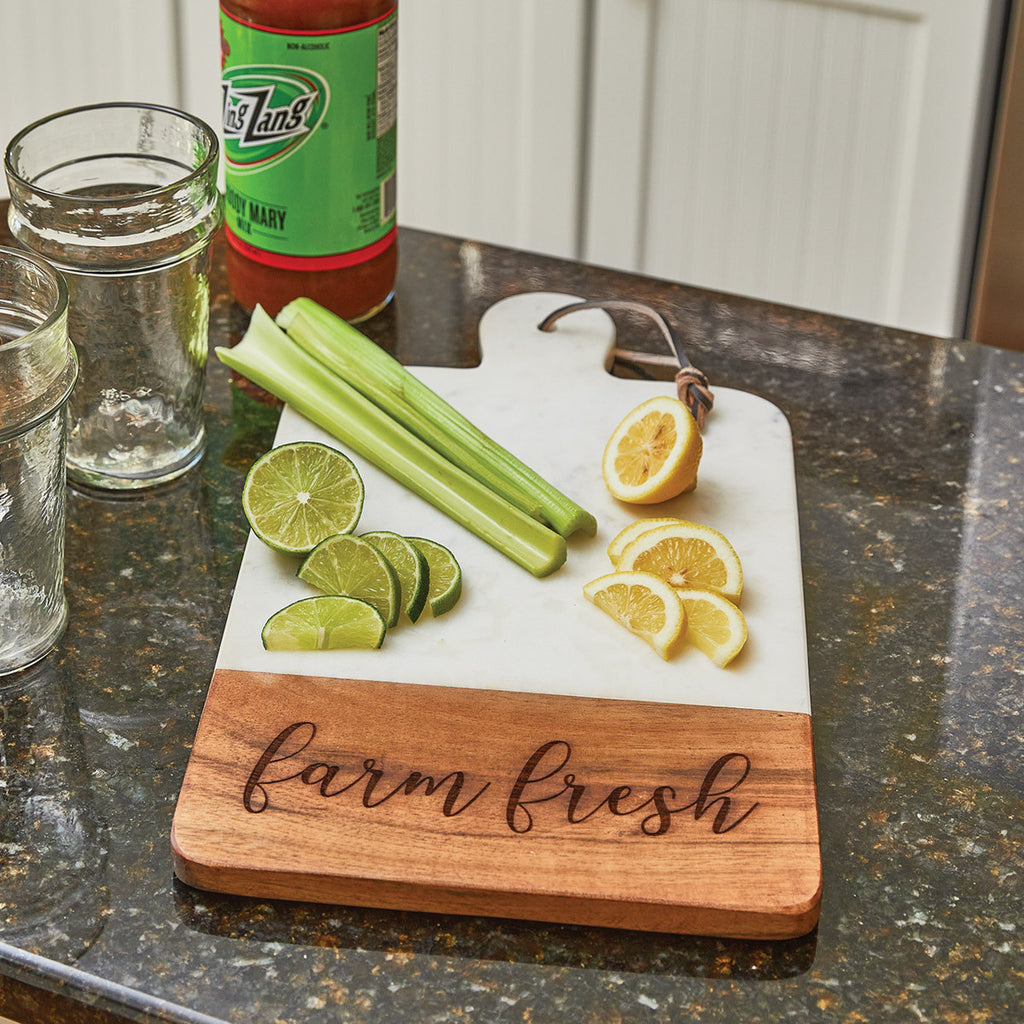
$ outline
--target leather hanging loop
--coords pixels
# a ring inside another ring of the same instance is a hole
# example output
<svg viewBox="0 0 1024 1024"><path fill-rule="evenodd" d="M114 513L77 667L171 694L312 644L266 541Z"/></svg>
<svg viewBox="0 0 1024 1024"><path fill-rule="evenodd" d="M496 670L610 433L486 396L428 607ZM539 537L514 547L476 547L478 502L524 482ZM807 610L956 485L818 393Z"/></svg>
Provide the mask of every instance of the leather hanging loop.
<svg viewBox="0 0 1024 1024"><path fill-rule="evenodd" d="M697 424L699 429L703 431L707 415L712 409L714 400L707 377L691 363L673 329L664 316L652 307L638 301L611 299L607 300L589 300L572 303L555 310L538 325L540 330L548 332L554 329L554 325L562 316L587 309L622 310L645 315L656 324L675 357L680 367L674 378L679 398L686 405Z"/></svg>

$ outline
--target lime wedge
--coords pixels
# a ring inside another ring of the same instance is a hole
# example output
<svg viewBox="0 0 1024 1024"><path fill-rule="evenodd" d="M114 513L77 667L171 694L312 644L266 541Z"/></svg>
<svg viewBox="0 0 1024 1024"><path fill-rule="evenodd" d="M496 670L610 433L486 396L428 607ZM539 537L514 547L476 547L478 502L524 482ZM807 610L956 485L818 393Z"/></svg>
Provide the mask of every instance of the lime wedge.
<svg viewBox="0 0 1024 1024"><path fill-rule="evenodd" d="M425 559L421 552L403 537L395 533L386 531L374 531L359 535L365 540L377 547L394 568L399 580L400 588L400 605L413 623L418 619L426 603L428 586L429 570Z"/></svg>
<svg viewBox="0 0 1024 1024"><path fill-rule="evenodd" d="M396 572L384 555L372 544L361 538L346 534L340 534L328 538L317 545L298 569L298 577L327 594L342 595L367 601L379 611L388 629L396 624L400 610L400 586Z"/></svg>
<svg viewBox="0 0 1024 1024"><path fill-rule="evenodd" d="M370 603L344 596L331 595L310 597L297 601L271 616L263 628L262 637L264 648L268 650L312 650L358 648L373 649L381 647L386 631L385 623L380 613Z"/></svg>
<svg viewBox="0 0 1024 1024"><path fill-rule="evenodd" d="M348 457L333 448L314 442L296 442L274 448L259 458L250 469L243 488L242 501L244 512L254 533L272 548L291 554L306 554L327 537L353 531L363 506L364 486L357 469Z"/></svg>
<svg viewBox="0 0 1024 1024"><path fill-rule="evenodd" d="M405 538L422 553L428 565L429 573L427 599L433 617L439 616L453 608L461 596L462 578L460 566L450 550L435 541L417 537Z"/></svg>

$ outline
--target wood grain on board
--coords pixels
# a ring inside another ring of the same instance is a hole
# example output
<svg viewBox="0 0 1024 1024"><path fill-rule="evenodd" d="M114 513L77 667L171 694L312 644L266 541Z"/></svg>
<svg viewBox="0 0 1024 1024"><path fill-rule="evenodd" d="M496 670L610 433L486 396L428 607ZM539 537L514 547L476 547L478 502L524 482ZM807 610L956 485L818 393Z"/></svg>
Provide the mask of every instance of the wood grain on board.
<svg viewBox="0 0 1024 1024"><path fill-rule="evenodd" d="M783 938L811 931L819 913L821 876L810 717L804 714L239 671L216 670L175 814L172 837L176 874L195 887L244 895L738 937Z"/></svg>

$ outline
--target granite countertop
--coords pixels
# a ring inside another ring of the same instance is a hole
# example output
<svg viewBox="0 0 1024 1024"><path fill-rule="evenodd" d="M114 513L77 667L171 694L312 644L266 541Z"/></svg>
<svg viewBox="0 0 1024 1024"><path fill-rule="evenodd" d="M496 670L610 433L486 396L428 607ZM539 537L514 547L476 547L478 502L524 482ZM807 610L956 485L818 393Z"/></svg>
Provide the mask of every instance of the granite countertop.
<svg viewBox="0 0 1024 1024"><path fill-rule="evenodd" d="M1024 355L931 338L405 229L397 299L365 330L410 364L474 365L478 319L493 302L518 292L547 289L592 298L628 297L654 304L679 328L692 359L717 385L753 391L780 406L792 424L796 459L824 881L820 924L803 939L754 942L299 904L213 895L186 887L173 877L168 830L212 671L246 532L239 499L245 471L272 442L278 409L232 385L224 366L211 359L206 408L210 445L203 465L178 483L131 500L70 492L66 567L71 616L68 632L53 655L25 673L0 679L0 1013L16 1020L303 1022L463 1021L940 1022L1016 1022L1024 980L1021 855L1024 848L1024 605L1020 553L1024 548ZM238 339L246 317L229 301L218 262L211 333L216 344ZM618 317L620 334L632 348L658 354L662 343L647 323Z"/></svg>

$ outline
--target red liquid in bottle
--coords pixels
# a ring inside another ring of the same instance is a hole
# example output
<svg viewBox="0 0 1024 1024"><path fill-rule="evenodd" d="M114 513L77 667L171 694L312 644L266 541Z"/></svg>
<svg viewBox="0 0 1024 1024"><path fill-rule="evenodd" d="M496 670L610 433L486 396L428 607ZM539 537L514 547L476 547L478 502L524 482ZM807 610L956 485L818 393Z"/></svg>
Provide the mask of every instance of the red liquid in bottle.
<svg viewBox="0 0 1024 1024"><path fill-rule="evenodd" d="M227 198L227 270L233 297L248 310L258 303L273 316L292 298L308 296L351 322L368 318L388 303L393 292L398 262L394 213L394 70L395 0L221 0L225 74L224 91ZM341 138L343 128L376 157L376 168L350 184L347 150L325 144ZM372 82L358 85L334 77L333 63L354 64L344 47L355 45L366 57ZM297 242L284 234L304 222L308 226ZM307 117L306 128L295 128L301 116ZM374 189L379 189L379 208L374 208Z"/></svg>

